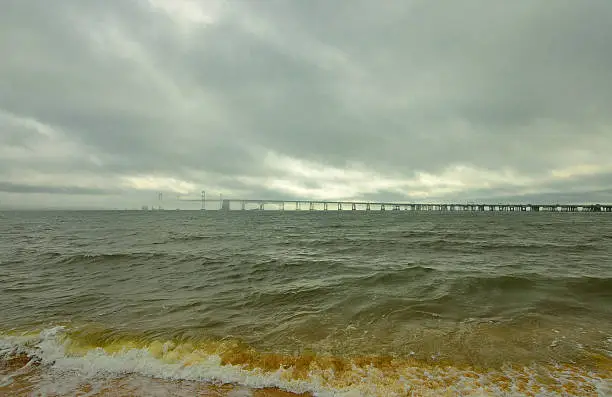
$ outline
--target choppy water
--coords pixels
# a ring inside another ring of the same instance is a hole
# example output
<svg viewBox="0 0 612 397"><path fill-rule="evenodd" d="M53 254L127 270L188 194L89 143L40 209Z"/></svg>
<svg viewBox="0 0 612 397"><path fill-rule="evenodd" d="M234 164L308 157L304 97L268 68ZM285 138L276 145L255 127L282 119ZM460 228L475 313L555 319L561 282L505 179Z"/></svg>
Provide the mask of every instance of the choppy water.
<svg viewBox="0 0 612 397"><path fill-rule="evenodd" d="M612 395L612 216L608 214L465 214L374 212L230 212L3 212L0 221L0 395L209 395L214 396L283 395L283 391L327 396L460 395Z"/></svg>

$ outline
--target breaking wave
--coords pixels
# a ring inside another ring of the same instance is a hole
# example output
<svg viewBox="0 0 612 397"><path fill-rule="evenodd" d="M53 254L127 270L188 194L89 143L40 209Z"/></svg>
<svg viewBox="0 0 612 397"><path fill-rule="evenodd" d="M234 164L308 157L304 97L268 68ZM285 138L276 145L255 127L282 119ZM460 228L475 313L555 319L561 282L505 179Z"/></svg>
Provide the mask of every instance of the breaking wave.
<svg viewBox="0 0 612 397"><path fill-rule="evenodd" d="M61 326L43 330L37 334L0 336L0 369L12 369L0 382L0 391L9 390L13 381L34 367L55 373L55 377L78 377L92 383L115 377L140 376L165 380L182 380L216 384L240 385L252 389L273 388L292 393L320 396L401 396L409 394L423 396L455 395L472 396L480 395L603 396L612 394L612 357L601 355L594 358L594 365L589 368L565 364L554 364L523 366L508 366L496 369L476 368L445 363L433 365L408 357L371 356L338 357L321 355L306 351L297 356L283 355L258 351L237 340L147 340L143 338L104 338L73 332ZM41 388L50 387L40 380L35 386Z"/></svg>

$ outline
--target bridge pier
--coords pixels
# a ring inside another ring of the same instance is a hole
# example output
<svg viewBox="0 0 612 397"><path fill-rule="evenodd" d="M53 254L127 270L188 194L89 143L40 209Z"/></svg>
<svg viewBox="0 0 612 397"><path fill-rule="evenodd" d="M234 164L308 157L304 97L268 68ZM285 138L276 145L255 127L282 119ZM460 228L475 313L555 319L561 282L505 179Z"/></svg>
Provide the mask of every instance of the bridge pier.
<svg viewBox="0 0 612 397"><path fill-rule="evenodd" d="M310 211L314 211L315 209L315 203L313 202L309 202L309 209Z"/></svg>
<svg viewBox="0 0 612 397"><path fill-rule="evenodd" d="M352 211L354 211L358 208L356 208L356 204L354 203L352 203L352 209L351 207Z"/></svg>
<svg viewBox="0 0 612 397"><path fill-rule="evenodd" d="M370 211L371 210L370 203L367 203L366 206L366 211Z"/></svg>

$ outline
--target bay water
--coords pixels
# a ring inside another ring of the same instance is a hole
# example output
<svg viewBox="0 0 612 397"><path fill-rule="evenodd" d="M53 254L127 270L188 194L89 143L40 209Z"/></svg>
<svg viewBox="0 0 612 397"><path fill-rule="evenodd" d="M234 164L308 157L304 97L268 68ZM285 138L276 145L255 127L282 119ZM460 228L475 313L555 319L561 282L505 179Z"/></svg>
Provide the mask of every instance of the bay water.
<svg viewBox="0 0 612 397"><path fill-rule="evenodd" d="M278 396L299 394L323 396L529 395L612 396L612 215L592 213L457 213L394 211L99 211L0 212L0 396L50 395L143 395Z"/></svg>

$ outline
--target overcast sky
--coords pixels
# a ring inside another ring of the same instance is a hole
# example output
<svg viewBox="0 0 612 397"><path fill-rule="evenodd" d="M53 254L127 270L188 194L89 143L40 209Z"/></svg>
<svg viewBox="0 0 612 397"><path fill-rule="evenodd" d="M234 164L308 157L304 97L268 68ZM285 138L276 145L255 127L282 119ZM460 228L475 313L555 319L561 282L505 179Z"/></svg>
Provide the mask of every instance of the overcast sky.
<svg viewBox="0 0 612 397"><path fill-rule="evenodd" d="M158 191L164 192L165 207L174 207L177 195L198 197L203 189L210 195L240 198L374 199L408 201L522 200L612 202L612 0L522 0L507 2L464 0L409 1L339 0L330 1L88 0L2 0L0 16L0 206L130 207L156 204Z"/></svg>

